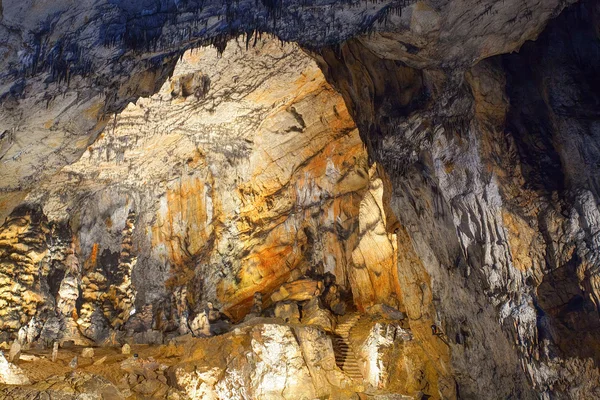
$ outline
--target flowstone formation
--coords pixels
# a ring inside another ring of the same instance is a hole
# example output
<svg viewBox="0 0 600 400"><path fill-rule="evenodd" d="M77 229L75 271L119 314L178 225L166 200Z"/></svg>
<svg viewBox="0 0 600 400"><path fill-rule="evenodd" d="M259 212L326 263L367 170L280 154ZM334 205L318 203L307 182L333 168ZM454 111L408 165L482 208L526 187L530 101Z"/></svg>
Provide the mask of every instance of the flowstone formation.
<svg viewBox="0 0 600 400"><path fill-rule="evenodd" d="M600 232L598 127L600 2L596 0L366 1L105 2L101 0L51 5L33 0L29 2L4 1L0 10L0 67L0 217L0 338L5 349L2 395L9 397L98 395L105 398L191 398L198 399L405 398L600 398L599 277Z"/></svg>
<svg viewBox="0 0 600 400"><path fill-rule="evenodd" d="M425 385L437 385L437 372L427 371L421 383L394 380L437 362L419 350L404 319L396 270L393 234L386 229L388 223L384 209L382 171L368 165L367 154L341 96L325 80L316 63L297 46L263 38L248 49L243 41L233 39L222 53L207 48L186 52L159 92L128 106L76 162L62 169L55 177L29 194L23 207L14 211L2 227L2 236L10 247L1 255L7 276L1 287L11 305L2 312L2 333L6 346L11 342L38 358L27 372L47 369L50 347L54 366L89 372L102 353L72 346L119 348L123 345L201 346L202 356L169 359L163 379L124 364L139 362L122 355L119 366L109 350L102 365L121 371L117 376L98 370L122 395L185 396L192 398L255 398L332 396L340 389L346 397L358 392L418 394ZM366 339L371 329L376 336L384 323L383 339ZM223 346L224 356L215 357L210 348ZM196 345L191 337L208 339ZM382 361L392 350L397 357ZM406 357L411 366L397 364ZM54 379L42 372L44 382Z"/></svg>

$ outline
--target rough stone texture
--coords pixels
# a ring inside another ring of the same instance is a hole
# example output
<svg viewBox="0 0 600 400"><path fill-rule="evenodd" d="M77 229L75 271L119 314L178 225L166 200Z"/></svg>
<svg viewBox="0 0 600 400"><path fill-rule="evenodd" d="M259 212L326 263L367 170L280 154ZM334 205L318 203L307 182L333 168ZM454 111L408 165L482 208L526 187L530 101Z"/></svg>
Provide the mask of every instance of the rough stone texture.
<svg viewBox="0 0 600 400"><path fill-rule="evenodd" d="M300 348L291 329L283 326L269 325L264 325L259 332L255 332L251 343L252 349L257 358L252 377L255 398L276 398L288 399L314 398L315 390L310 375Z"/></svg>
<svg viewBox="0 0 600 400"><path fill-rule="evenodd" d="M232 41L222 55L208 48L186 53L171 78L156 95L129 105L78 161L64 168L55 178L30 193L26 202L42 205L43 210L29 213L39 219L26 225L39 236L45 233L44 223L52 227L51 241L38 236L39 257L26 263L33 273L26 296L13 297L16 309L27 310L25 302L47 302L69 334L62 337L43 335L44 340L73 340L84 345L85 337L101 344L122 340L118 332L139 336L151 329L168 332L179 328L183 334L200 317L204 302L213 300L230 318L241 319L250 309L255 292L271 293L286 281L307 273L335 272L341 285L347 288L353 245L358 239L359 204L368 184L366 153L340 96L328 85L315 63L295 45L282 45L274 40L261 40L248 51L243 43ZM32 246L12 229L20 214L14 212L3 228L3 235L19 246ZM35 306L15 323L13 331L32 321ZM8 275L2 287L8 292L18 276ZM17 257L11 246L3 257ZM28 341L41 335L37 328ZM40 269L42 282L35 284Z"/></svg>
<svg viewBox="0 0 600 400"><path fill-rule="evenodd" d="M96 400L113 399L118 400L126 398L116 387L104 378L90 374L84 373L76 373L69 377L61 376L53 377L45 381L33 385L10 387L0 386L0 395L9 398L17 400L35 398L55 398L63 400L74 400L84 398L92 400Z"/></svg>
<svg viewBox="0 0 600 400"><path fill-rule="evenodd" d="M33 316L38 312L38 308L44 301L41 278L48 274L48 269L39 267L40 262L45 257L47 250L47 236L49 232L46 219L39 209L23 206L13 212L0 228L0 328L3 334L12 333L12 337L16 338L16 332L28 323Z"/></svg>
<svg viewBox="0 0 600 400"><path fill-rule="evenodd" d="M43 355L32 362L21 362L19 372L22 379L30 379L33 383L23 383L17 387L0 385L0 396L16 399L27 399L35 396L57 398L90 398L223 399L313 399L317 397L336 399L354 398L365 390L364 382L354 380L338 367L332 344L332 336L317 328L258 321L254 324L240 327L233 332L204 339L183 336L165 346L132 345L133 356L120 354L119 348L104 347L95 349L101 363L81 357L76 371L72 372L69 362L72 356L82 353L80 348L61 349L58 360L52 362ZM407 359L400 357L401 361L394 368L389 379L397 379ZM392 395L389 391L369 389L369 396Z"/></svg>
<svg viewBox="0 0 600 400"><path fill-rule="evenodd" d="M7 178L2 182L5 216L36 183L76 160L110 121L110 113L122 109L130 101L156 92L173 69L178 56L188 49L210 42L223 49L226 35L247 33L249 42L254 31L270 32L287 41L295 41L312 48L340 42L368 31L375 34L362 37L363 42L376 53L392 60L412 61L417 66L437 66L470 65L481 58L517 49L524 41L535 37L549 18L558 14L569 1L547 0L540 4L537 0L482 0L475 5L463 0L425 1L390 0L379 2L312 0L308 2L216 1L208 5L198 1L135 3L124 1L91 0L49 5L37 0L22 2L11 0L4 4L0 26L2 62L0 66L0 96L2 108L0 123L3 127L0 152Z"/></svg>
<svg viewBox="0 0 600 400"><path fill-rule="evenodd" d="M0 160L3 170L0 215L11 215L0 231L2 336L54 340L64 325L99 343L117 342L116 331L134 335L164 331L186 333L207 300L213 300L236 321L250 310L254 291L272 292L305 274L333 271L360 311L381 303L405 312L413 340L402 343L401 355L378 330L365 343L374 366L365 372L372 386L404 394L448 398L598 398L600 212L598 206L599 1L585 0L560 12L574 1L493 0L409 2L215 2L200 8L194 1L126 4L84 1L68 5L7 1L2 2L0 98ZM260 375L241 356L187 373L184 387L198 396L245 398L251 389L267 396L266 374L285 392L280 363L294 365L302 378L314 373L314 361L301 366L297 344L283 326L276 339L257 328L241 347L258 354L275 345L279 358L262 357ZM255 30L270 32L308 48L329 82L312 62L293 45L253 44ZM140 394L164 390L157 381L137 382ZM183 51L212 42L224 55L218 59L213 50ZM224 45L229 34L246 33L239 44ZM307 397L318 388L305 384ZM34 206L14 208L25 199Z"/></svg>
<svg viewBox="0 0 600 400"><path fill-rule="evenodd" d="M299 327L295 329L295 333L301 348L303 356L310 373L315 390L315 396L325 396L330 395L336 391L341 389L349 392L360 388L340 370L335 361L335 357L331 339L324 331L316 327Z"/></svg>
<svg viewBox="0 0 600 400"><path fill-rule="evenodd" d="M7 360L2 352L0 352L0 384L15 385L26 385L30 383L27 377L20 368Z"/></svg>
<svg viewBox="0 0 600 400"><path fill-rule="evenodd" d="M228 340L214 338L212 343L229 352L220 355L221 361L214 360L218 353L203 353L210 350L199 343L195 345L195 353L187 358L182 365L173 367L178 385L184 388L187 395L193 399L213 398L218 399L230 398L283 399L313 399L316 392L300 346L291 328L285 325L265 324L247 328L236 337ZM206 354L206 358L198 357L202 354Z"/></svg>
<svg viewBox="0 0 600 400"><path fill-rule="evenodd" d="M409 340L410 336L399 326L390 324L375 323L371 329L367 338L360 346L358 352L360 357L363 361L363 375L367 384L378 389L383 389L388 386L388 382L391 368L395 363L393 350L396 340L400 341L404 338Z"/></svg>
<svg viewBox="0 0 600 400"><path fill-rule="evenodd" d="M287 325L268 323L258 324L241 328L236 332L195 342L188 342L187 356L179 363L169 368L178 386L192 399L227 399L231 398L242 399L250 398L263 399L312 399L318 397L337 399L346 399L365 391L365 382L353 380L337 366L331 337L321 329L315 327L299 326L293 328ZM404 365L410 358L405 359L402 347L398 346L394 355L403 360L394 364L389 376L390 381L406 376ZM391 394L382 384L379 390L373 387L368 394L373 395ZM374 357L383 357L370 349L366 351ZM417 394L413 390L410 395ZM404 384L404 378L400 386Z"/></svg>
<svg viewBox="0 0 600 400"><path fill-rule="evenodd" d="M450 72L430 68L419 70L378 57L361 41L350 41L339 50L322 50L318 58L329 80L341 91L348 104L372 156L389 175L389 207L398 218L398 272L403 302L410 320L429 320L419 331L417 322L410 324L416 336L448 341L451 351L450 360L461 397L534 397L533 391L575 398L596 396L598 388L589 381L597 381L596 355L592 331L597 319L595 276L598 197L597 191L595 114L586 104L596 104L597 34L598 2L589 1L572 7L551 24L535 43L527 43L517 55L497 57ZM440 328L440 336L431 336L431 324ZM575 369L581 371L578 379L569 372Z"/></svg>
<svg viewBox="0 0 600 400"><path fill-rule="evenodd" d="M397 224L395 216L384 207L385 176L380 177L381 172L375 163L369 170L370 177L368 190L360 204L359 225L360 240L352 253L353 267L350 271L350 278L355 305L363 310L376 304L387 304L395 307L399 307L400 291L397 264L397 247L396 238L391 227Z"/></svg>

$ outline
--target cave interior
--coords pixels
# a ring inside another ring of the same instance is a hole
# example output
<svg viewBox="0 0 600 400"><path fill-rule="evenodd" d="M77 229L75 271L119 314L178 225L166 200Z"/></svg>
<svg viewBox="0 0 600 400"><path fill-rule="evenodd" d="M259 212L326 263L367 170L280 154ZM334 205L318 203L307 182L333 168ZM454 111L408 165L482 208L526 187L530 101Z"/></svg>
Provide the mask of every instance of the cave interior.
<svg viewBox="0 0 600 400"><path fill-rule="evenodd" d="M0 397L10 399L56 398L73 399L600 399L600 1L594 0L362 1L289 0L231 1L160 0L55 2L2 0L0 10L0 52L3 56L0 86Z"/></svg>

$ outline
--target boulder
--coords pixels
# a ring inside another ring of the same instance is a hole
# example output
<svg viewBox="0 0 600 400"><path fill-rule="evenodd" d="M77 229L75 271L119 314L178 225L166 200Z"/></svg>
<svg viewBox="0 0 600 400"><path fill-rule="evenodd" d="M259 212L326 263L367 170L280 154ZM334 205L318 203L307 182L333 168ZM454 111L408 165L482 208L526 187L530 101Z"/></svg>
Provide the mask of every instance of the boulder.
<svg viewBox="0 0 600 400"><path fill-rule="evenodd" d="M5 358L4 354L0 350L0 383L10 385L26 385L30 384L29 379L19 367L11 363Z"/></svg>
<svg viewBox="0 0 600 400"><path fill-rule="evenodd" d="M284 325L266 324L255 328L252 333L251 348L256 357L256 361L251 379L255 398L311 399L316 397L316 391L311 379L310 373L306 364L300 347L291 328Z"/></svg>
<svg viewBox="0 0 600 400"><path fill-rule="evenodd" d="M329 332L333 331L335 327L335 318L331 312L323 307L319 297L315 297L304 304L302 308L302 324L307 325L315 325L320 327Z"/></svg>
<svg viewBox="0 0 600 400"><path fill-rule="evenodd" d="M227 332L231 329L231 325L228 320L220 319L210 323L210 331L211 335L219 335L223 334Z"/></svg>
<svg viewBox="0 0 600 400"><path fill-rule="evenodd" d="M86 358L93 358L94 356L94 349L92 348L85 348L82 350L81 357Z"/></svg>
<svg viewBox="0 0 600 400"><path fill-rule="evenodd" d="M194 336L199 337L207 337L211 336L210 325L207 314L204 312L200 312L202 313L197 314L190 324L190 328Z"/></svg>
<svg viewBox="0 0 600 400"><path fill-rule="evenodd" d="M291 301L307 301L314 297L316 291L322 292L322 282L308 279L302 279L283 284L279 289L271 295L271 302L277 302L286 300Z"/></svg>
<svg viewBox="0 0 600 400"><path fill-rule="evenodd" d="M403 342L412 340L412 335L409 331L404 329L397 324L376 322L372 326L368 335L364 341L358 347L358 356L365 362L362 364L362 374L367 382L374 388L381 389L387 385L391 367L393 366L394 348Z"/></svg>
<svg viewBox="0 0 600 400"><path fill-rule="evenodd" d="M279 302L275 304L274 311L275 317L283 320L287 323L298 323L300 319L300 314L299 309L297 303L289 301L284 302Z"/></svg>
<svg viewBox="0 0 600 400"><path fill-rule="evenodd" d="M177 369L173 370L174 383L183 388L188 393L189 397L194 398L210 400L219 400L219 395L216 386L223 376L224 371L222 369L214 367L201 371L186 372L182 369Z"/></svg>

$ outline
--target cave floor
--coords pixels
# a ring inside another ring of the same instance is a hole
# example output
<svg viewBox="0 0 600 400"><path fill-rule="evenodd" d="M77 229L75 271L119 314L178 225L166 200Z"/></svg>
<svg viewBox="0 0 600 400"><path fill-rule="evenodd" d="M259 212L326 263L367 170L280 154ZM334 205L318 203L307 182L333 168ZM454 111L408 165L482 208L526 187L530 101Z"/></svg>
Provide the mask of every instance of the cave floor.
<svg viewBox="0 0 600 400"><path fill-rule="evenodd" d="M161 345L137 344L118 345L92 348L73 345L60 348L53 363L51 348L22 348L20 359L13 362L30 383L29 385L0 385L0 398L21 399L39 398L78 399L89 395L96 399L189 399L254 398L243 392L245 386L254 386L256 398L280 398L271 393L275 389L282 394L294 387L295 393L285 393L283 398L368 399L381 394L361 376L365 371L364 350L373 345L374 327L383 333L383 341L388 340L393 329L392 340L410 334L405 320L392 322L355 313L341 319L335 330L328 332L314 325L286 323L276 318L257 318L235 326L229 333L205 338L194 337L190 334L176 337ZM278 389L280 374L294 377L299 381L291 384L286 381ZM313 382L326 382L329 388L319 386ZM307 385L298 385L304 380Z"/></svg>

